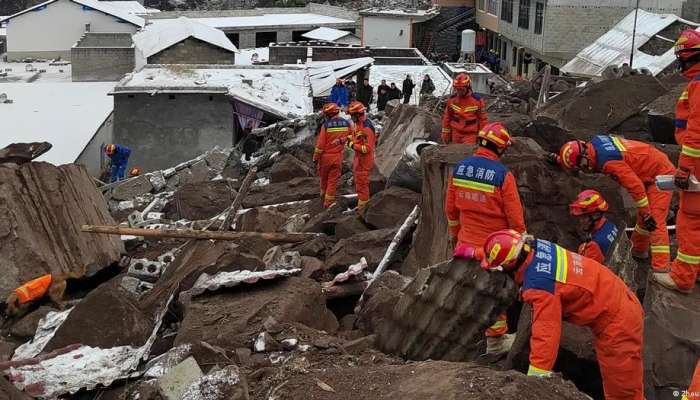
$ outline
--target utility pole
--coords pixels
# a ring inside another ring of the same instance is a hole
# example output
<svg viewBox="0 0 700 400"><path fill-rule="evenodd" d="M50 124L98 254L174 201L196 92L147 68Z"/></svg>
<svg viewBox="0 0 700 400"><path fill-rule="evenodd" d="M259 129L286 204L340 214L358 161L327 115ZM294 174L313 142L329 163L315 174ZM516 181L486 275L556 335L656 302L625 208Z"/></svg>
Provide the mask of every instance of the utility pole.
<svg viewBox="0 0 700 400"><path fill-rule="evenodd" d="M633 67L635 44L636 32L638 15L639 5L639 0L636 0L636 4L634 21L633 28L632 39L632 43L630 55L630 61L629 65L631 70Z"/></svg>

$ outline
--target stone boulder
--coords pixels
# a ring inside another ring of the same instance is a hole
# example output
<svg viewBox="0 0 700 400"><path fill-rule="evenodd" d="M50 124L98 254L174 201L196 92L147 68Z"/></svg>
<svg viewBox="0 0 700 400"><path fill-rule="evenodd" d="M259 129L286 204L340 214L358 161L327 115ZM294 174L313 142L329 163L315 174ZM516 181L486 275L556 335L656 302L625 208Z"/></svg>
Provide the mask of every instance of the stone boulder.
<svg viewBox="0 0 700 400"><path fill-rule="evenodd" d="M14 164L0 164L0 181L3 185L0 196L0 268L2 275L0 282L0 298L6 298L11 290L30 280L47 273L66 274L77 278L93 275L102 269L120 260L125 247L118 236L81 233L82 224L105 225L115 225L115 221L109 213L107 203L83 166L71 164L58 167L44 162L32 162L18 166Z"/></svg>
<svg viewBox="0 0 700 400"><path fill-rule="evenodd" d="M676 390L685 390L689 385L695 366L700 355L700 285L696 285L694 292L688 295L681 294L664 288L657 284L650 282L647 286L644 302L645 317L644 322L644 341L645 393L648 400L658 400L670 398L669 394Z"/></svg>
<svg viewBox="0 0 700 400"><path fill-rule="evenodd" d="M354 214L349 215L344 215L338 218L323 223L328 226L323 231L333 231L336 239L344 239L354 235L366 232L370 230L359 216Z"/></svg>
<svg viewBox="0 0 700 400"><path fill-rule="evenodd" d="M204 182L184 184L175 193L175 198L174 202L179 218L191 220L200 220L212 218L220 213L230 206L235 198L237 193L232 183L227 180L217 180Z"/></svg>
<svg viewBox="0 0 700 400"><path fill-rule="evenodd" d="M262 208L254 208L239 216L236 229L241 231L264 232L277 232L283 224L287 221L287 215L274 209Z"/></svg>
<svg viewBox="0 0 700 400"><path fill-rule="evenodd" d="M395 271L386 271L380 275L370 287L365 291L361 308L357 315L355 326L367 334L376 333L382 323L392 318L393 311L402 291L411 280L401 275Z"/></svg>
<svg viewBox="0 0 700 400"><path fill-rule="evenodd" d="M385 190L380 192L373 196L362 210L361 215L365 223L377 229L389 228L393 228L401 225L420 201L420 194L404 188L393 186Z"/></svg>
<svg viewBox="0 0 700 400"><path fill-rule="evenodd" d="M297 322L319 330L324 330L330 333L337 331L338 323L334 316L326 307L325 300L319 284L307 278L290 277L222 290L193 298L190 304L186 306L185 315L175 341L175 345L203 341L211 345L233 350L242 347L249 347L254 337L264 330L263 322L270 317L279 322Z"/></svg>
<svg viewBox="0 0 700 400"><path fill-rule="evenodd" d="M313 171L305 164L290 154L284 154L275 160L270 172L270 183L280 183L288 181L295 178L308 177L313 175Z"/></svg>
<svg viewBox="0 0 700 400"><path fill-rule="evenodd" d="M26 315L12 325L10 330L10 334L15 337L21 339L27 339L31 338L35 335L37 327L41 319L45 317L49 312L58 311L52 307L44 306L40 306L39 308Z"/></svg>
<svg viewBox="0 0 700 400"><path fill-rule="evenodd" d="M131 178L123 182L116 185L111 191L111 198L117 200L130 200L138 196L149 193L153 190L153 186L147 176L142 175L137 177Z"/></svg>
<svg viewBox="0 0 700 400"><path fill-rule="evenodd" d="M326 258L325 269L335 272L340 272L349 266L358 262L362 257L366 258L370 270L375 269L383 257L389 244L395 235L396 229L381 229L364 233L360 233L339 241L332 249Z"/></svg>
<svg viewBox="0 0 700 400"><path fill-rule="evenodd" d="M295 178L285 182L273 183L266 185L252 188L244 200L243 205L244 208L252 208L266 205L277 204L296 201L314 199L320 197L320 192L318 179L313 177L306 178Z"/></svg>

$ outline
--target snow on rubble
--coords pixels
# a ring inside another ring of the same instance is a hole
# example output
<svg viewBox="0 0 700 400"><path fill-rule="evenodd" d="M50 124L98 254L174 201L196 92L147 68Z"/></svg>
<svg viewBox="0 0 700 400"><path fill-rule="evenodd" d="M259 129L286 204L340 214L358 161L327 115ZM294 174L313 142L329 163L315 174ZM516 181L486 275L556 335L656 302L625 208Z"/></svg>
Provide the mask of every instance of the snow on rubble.
<svg viewBox="0 0 700 400"><path fill-rule="evenodd" d="M290 116L303 116L313 112L309 85L306 73L303 67L290 66L280 67L222 66L195 66L191 68L183 66L155 66L147 67L124 78L115 88L115 92L146 92L155 93L160 92L175 93L180 92L225 93L238 100L252 105L272 114L286 118Z"/></svg>

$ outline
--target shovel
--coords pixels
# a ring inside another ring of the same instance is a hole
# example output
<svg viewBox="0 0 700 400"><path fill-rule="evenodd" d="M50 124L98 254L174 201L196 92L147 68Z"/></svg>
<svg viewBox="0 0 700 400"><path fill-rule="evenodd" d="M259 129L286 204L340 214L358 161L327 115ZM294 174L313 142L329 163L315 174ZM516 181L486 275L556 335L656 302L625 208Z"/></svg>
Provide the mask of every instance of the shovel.
<svg viewBox="0 0 700 400"><path fill-rule="evenodd" d="M673 191L678 190L674 182L674 175L660 175L656 177L656 185L659 190L664 191ZM700 183L694 175L691 175L689 181L689 188L685 191L692 192L700 192Z"/></svg>

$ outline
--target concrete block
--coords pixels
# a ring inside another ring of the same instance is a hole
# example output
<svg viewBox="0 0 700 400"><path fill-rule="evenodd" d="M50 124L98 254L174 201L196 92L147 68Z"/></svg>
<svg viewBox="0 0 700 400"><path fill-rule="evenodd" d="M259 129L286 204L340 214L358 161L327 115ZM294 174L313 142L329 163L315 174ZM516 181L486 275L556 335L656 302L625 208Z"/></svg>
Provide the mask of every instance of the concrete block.
<svg viewBox="0 0 700 400"><path fill-rule="evenodd" d="M274 246L267 251L263 257L263 262L265 265L266 270L287 269L301 268L301 256L299 252L286 252L282 250L280 246Z"/></svg>
<svg viewBox="0 0 700 400"><path fill-rule="evenodd" d="M135 228L133 227L137 227L143 223L144 221L143 217L141 212L137 211L133 211L127 218L128 223L130 227Z"/></svg>
<svg viewBox="0 0 700 400"><path fill-rule="evenodd" d="M149 179L144 175L127 180L114 187L111 194L112 198L118 200L130 200L136 197L150 192L154 188Z"/></svg>
<svg viewBox="0 0 700 400"><path fill-rule="evenodd" d="M155 192L157 192L161 190L166 187L166 179L163 172L161 171L156 171L151 173L147 174L148 178L152 185Z"/></svg>
<svg viewBox="0 0 700 400"><path fill-rule="evenodd" d="M163 269L163 263L156 261L152 261L145 259L133 259L130 264L128 271L129 275L144 281L151 282L156 282L161 276Z"/></svg>
<svg viewBox="0 0 700 400"><path fill-rule="evenodd" d="M222 172L224 168L229 155L227 152L221 151L213 150L205 155L205 160L209 168L215 170L217 174Z"/></svg>
<svg viewBox="0 0 700 400"><path fill-rule="evenodd" d="M126 276L122 278L121 285L122 288L136 295L140 295L139 288L141 281L137 278L130 276Z"/></svg>
<svg viewBox="0 0 700 400"><path fill-rule="evenodd" d="M174 367L166 374L158 379L158 386L160 394L167 400L180 400L190 385L201 378L203 375L199 366L193 357L189 357L181 363Z"/></svg>

